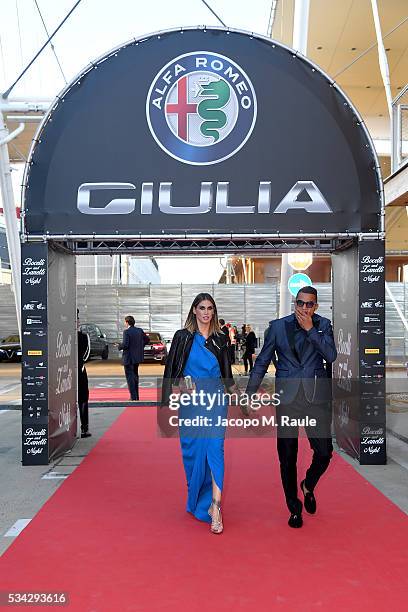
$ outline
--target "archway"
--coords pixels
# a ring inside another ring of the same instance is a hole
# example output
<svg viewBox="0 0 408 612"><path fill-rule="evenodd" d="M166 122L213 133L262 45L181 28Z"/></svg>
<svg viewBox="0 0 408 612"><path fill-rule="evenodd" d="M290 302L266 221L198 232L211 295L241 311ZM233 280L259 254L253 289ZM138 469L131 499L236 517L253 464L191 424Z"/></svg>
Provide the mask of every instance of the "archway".
<svg viewBox="0 0 408 612"><path fill-rule="evenodd" d="M60 94L42 124L32 148L25 176L22 255L23 399L23 464L43 464L72 446L76 428L75 272L74 253L258 253L303 250L333 253L334 323L341 350L335 369L335 420L338 443L363 463L385 462L384 330L384 250L382 189L378 163L368 132L352 104L329 77L316 66L292 50L263 37L239 31L214 28L193 28L160 32L121 46L92 63Z"/></svg>

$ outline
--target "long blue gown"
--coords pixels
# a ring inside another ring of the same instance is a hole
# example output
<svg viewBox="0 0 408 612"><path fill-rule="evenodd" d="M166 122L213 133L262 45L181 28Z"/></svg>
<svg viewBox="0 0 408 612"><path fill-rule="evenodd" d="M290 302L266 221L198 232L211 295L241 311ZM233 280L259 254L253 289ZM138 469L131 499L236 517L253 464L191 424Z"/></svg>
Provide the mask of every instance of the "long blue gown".
<svg viewBox="0 0 408 612"><path fill-rule="evenodd" d="M219 364L215 355L205 347L205 339L200 333L195 333L192 346L183 374L191 376L198 392L202 389L207 393L215 394L217 400L212 408L208 410L209 405L205 402L197 406L191 405L179 407L179 418L189 418L201 415L211 420L211 424L204 427L180 427L180 440L184 467L187 480L188 493L186 510L202 521L211 522L208 512L212 499L212 474L218 487L222 492L224 475L224 447L225 427L216 425L219 417L226 418L228 406L222 395L224 391Z"/></svg>

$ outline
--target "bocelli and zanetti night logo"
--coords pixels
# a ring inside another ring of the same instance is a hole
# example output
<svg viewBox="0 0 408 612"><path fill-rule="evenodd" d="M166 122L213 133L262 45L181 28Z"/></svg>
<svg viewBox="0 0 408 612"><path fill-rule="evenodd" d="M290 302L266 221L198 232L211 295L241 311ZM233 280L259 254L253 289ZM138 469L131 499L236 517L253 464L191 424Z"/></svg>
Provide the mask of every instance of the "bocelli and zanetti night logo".
<svg viewBox="0 0 408 612"><path fill-rule="evenodd" d="M196 165L208 165L224 161L241 149L251 135L256 121L257 111L256 95L250 79L238 64L227 57L214 52L198 51L181 55L166 64L154 78L147 97L146 109L147 121L151 132L158 145L170 156L184 163Z"/></svg>

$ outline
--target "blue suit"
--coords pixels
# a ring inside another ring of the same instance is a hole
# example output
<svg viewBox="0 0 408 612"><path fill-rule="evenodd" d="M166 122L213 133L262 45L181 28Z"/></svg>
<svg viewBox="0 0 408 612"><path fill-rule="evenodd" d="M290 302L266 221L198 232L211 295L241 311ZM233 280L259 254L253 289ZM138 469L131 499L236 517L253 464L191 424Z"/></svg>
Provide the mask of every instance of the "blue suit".
<svg viewBox="0 0 408 612"><path fill-rule="evenodd" d="M131 326L123 331L123 338L122 342L119 346L119 350L123 351L122 361L124 365L138 364L144 361L144 346L150 341L142 329L134 326Z"/></svg>
<svg viewBox="0 0 408 612"><path fill-rule="evenodd" d="M330 364L338 357L334 341L332 326L329 320L316 314L312 315L313 327L310 331L298 330L295 315L291 315L271 321L264 345L256 361L250 377L247 389L248 395L256 392L271 362L275 363L276 371L276 392L280 393L281 404L285 405L293 402L302 385L306 401L315 404L325 403L331 399L331 382L324 364L324 360Z"/></svg>
<svg viewBox="0 0 408 612"><path fill-rule="evenodd" d="M144 346L149 343L149 339L142 329L134 326L131 326L123 331L123 340L118 348L123 351L122 359L131 400L139 400L139 380L138 369L139 363L143 362L144 354Z"/></svg>
<svg viewBox="0 0 408 612"><path fill-rule="evenodd" d="M306 473L304 486L312 493L318 481L329 465L333 449L330 430L331 422L331 382L328 371L337 356L332 327L329 320L316 314L312 316L313 328L307 332L298 325L295 314L271 322L262 350L256 361L249 380L246 392L251 395L257 391L272 360L276 368L275 392L279 393L280 403L276 410L278 423L277 434L277 447L279 458L282 483L288 508L291 513L300 514L302 510L302 504L297 495L297 475L298 425L282 425L286 417L297 419L308 416L316 420L317 426L304 426L313 452L312 462Z"/></svg>

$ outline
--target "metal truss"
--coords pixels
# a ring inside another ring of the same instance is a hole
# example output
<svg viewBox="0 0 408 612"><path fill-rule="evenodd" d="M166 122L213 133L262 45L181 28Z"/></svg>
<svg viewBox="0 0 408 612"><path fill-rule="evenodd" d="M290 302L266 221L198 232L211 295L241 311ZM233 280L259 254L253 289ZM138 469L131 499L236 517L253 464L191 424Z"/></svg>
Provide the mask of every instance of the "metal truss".
<svg viewBox="0 0 408 612"><path fill-rule="evenodd" d="M259 238L253 237L249 238L226 237L214 239L210 237L206 238L171 238L163 236L162 238L149 239L141 238L129 238L118 240L104 240L96 238L84 241L79 240L53 241L53 244L67 247L76 254L112 254L123 253L137 255L168 255L173 254L177 255L220 254L241 254L245 253L256 254L291 252L315 252L328 253L346 248L354 241L351 237L342 239L336 238L319 239L313 238Z"/></svg>

